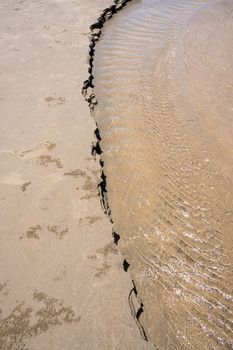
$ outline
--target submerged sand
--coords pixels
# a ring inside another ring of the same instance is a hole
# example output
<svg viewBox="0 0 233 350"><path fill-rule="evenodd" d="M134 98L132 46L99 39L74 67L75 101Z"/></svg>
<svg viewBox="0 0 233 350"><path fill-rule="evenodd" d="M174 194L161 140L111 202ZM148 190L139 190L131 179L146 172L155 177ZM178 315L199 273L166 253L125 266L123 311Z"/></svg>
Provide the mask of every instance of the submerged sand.
<svg viewBox="0 0 233 350"><path fill-rule="evenodd" d="M102 138L100 145L103 152L104 172L107 177L108 200L115 229L121 238L119 245L129 264L129 270L144 306L140 319L148 337L160 350L169 349L233 349L233 262L232 258L233 236L233 62L233 1L142 0L133 2L105 26L102 38L97 46L94 63L95 93L98 103L94 113Z"/></svg>
<svg viewBox="0 0 233 350"><path fill-rule="evenodd" d="M89 25L95 21L102 9L111 4L113 0L65 0L28 0L22 1L2 0L0 4L0 39L1 43L0 68L0 109L1 113L0 140L0 228L0 350L21 349L89 349L146 349L150 348L143 340L128 307L128 297L132 284L129 276L122 270L122 258L111 237L112 227L102 212L97 193L97 184L99 180L99 167L90 154L95 126L81 92L83 82L86 78L88 66Z"/></svg>

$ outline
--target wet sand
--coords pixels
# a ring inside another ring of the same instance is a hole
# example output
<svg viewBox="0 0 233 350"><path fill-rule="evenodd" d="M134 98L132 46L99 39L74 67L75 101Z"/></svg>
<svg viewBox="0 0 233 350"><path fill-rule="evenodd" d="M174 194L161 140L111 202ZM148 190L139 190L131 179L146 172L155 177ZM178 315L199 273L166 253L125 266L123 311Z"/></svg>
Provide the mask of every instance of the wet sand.
<svg viewBox="0 0 233 350"><path fill-rule="evenodd" d="M232 236L233 224L233 87L232 79L233 73L233 6L231 0L217 1L172 1L141 0L132 2L105 26L102 37L96 48L94 64L94 77L95 93L98 103L94 111L94 117L98 124L101 138L100 144L105 175L107 179L107 197L115 230L120 236L119 246L129 265L128 269L135 283L144 311L139 318L148 337L160 349L233 349L233 284Z"/></svg>
<svg viewBox="0 0 233 350"><path fill-rule="evenodd" d="M91 157L91 147L95 125L81 91L82 85L87 76L88 63L89 25L94 22L103 8L112 4L112 0L87 0L61 1L55 0L23 1L3 0L0 4L0 40L1 44L0 67L0 156L1 160L0 185L0 350L31 349L81 349L151 349L150 345L145 343L131 314L128 304L128 296L132 286L130 278L122 269L123 260L111 237L112 227L101 208L97 192L97 185L100 180L98 163Z"/></svg>

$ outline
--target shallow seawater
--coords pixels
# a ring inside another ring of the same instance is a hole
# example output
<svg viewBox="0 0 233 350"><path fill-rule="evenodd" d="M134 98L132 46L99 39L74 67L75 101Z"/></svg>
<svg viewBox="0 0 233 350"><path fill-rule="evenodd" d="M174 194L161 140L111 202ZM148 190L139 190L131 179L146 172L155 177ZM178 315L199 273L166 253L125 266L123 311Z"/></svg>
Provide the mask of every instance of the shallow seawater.
<svg viewBox="0 0 233 350"><path fill-rule="evenodd" d="M229 0L218 1L206 0L134 0L106 25L101 39L97 45L94 64L95 90L98 102L94 115L100 130L105 174L107 178L108 201L116 231L121 235L120 248L130 265L129 270L145 307L140 319L149 339L161 350L172 349L233 349L233 162L233 2Z"/></svg>

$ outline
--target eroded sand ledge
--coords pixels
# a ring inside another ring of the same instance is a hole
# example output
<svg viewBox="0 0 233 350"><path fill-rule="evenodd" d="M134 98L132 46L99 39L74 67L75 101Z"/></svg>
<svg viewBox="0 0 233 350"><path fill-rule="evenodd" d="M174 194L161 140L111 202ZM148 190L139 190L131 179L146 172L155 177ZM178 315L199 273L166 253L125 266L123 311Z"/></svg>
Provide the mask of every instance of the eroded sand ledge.
<svg viewBox="0 0 233 350"><path fill-rule="evenodd" d="M89 75L88 79L84 81L82 91L85 99L88 103L91 114L93 115L94 109L98 102L94 90L94 79L93 72L94 60L96 44L100 39L104 25L108 21L116 14L124 8L131 0L115 0L113 5L105 9L95 23L90 26L91 34L90 34L89 57L89 66L88 71ZM111 209L108 202L107 189L107 180L104 171L104 162L101 156L102 150L100 144L101 138L97 122L95 131L96 141L92 146L92 154L95 158L98 155L101 172L101 180L98 186L100 201L104 212L109 219L109 220L113 225L113 236L114 242L117 246L121 236L114 230L114 222L111 213ZM141 335L144 340L148 341L145 328L143 326L140 321L140 317L144 310L142 301L139 297L137 288L133 279L132 281L132 287L129 293L128 300L131 313L139 329ZM126 259L123 260L123 268L126 273L130 265Z"/></svg>
<svg viewBox="0 0 233 350"><path fill-rule="evenodd" d="M144 342L130 313L127 298L132 285L128 275L122 269L122 259L111 239L111 226L101 210L96 189L99 178L98 166L90 155L90 147L93 137L94 123L89 114L88 107L80 93L88 66L86 55L88 47L88 25L93 23L102 9L112 4L112 0L90 1L9 1L3 0L0 5L1 53L1 94L0 98L1 122L0 155L1 159L0 182L1 195L0 202L1 227L0 270L0 349L15 349L147 349L151 346Z"/></svg>

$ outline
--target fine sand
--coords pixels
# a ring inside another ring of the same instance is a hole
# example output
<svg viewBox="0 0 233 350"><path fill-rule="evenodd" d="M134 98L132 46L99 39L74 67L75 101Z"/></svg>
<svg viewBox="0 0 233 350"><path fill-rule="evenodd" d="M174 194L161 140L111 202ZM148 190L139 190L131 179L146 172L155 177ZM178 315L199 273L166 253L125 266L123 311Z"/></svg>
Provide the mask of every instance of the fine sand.
<svg viewBox="0 0 233 350"><path fill-rule="evenodd" d="M99 180L99 167L90 154L95 126L81 92L82 85L87 76L88 63L89 25L94 22L103 9L111 4L113 0L37 0L0 0L0 115L1 119L0 144L1 167L0 174L0 350L23 349L57 349L107 349L152 349L150 345L143 340L129 309L128 298L132 285L129 275L122 268L122 258L111 237L112 227L102 211L97 193L97 184Z"/></svg>

